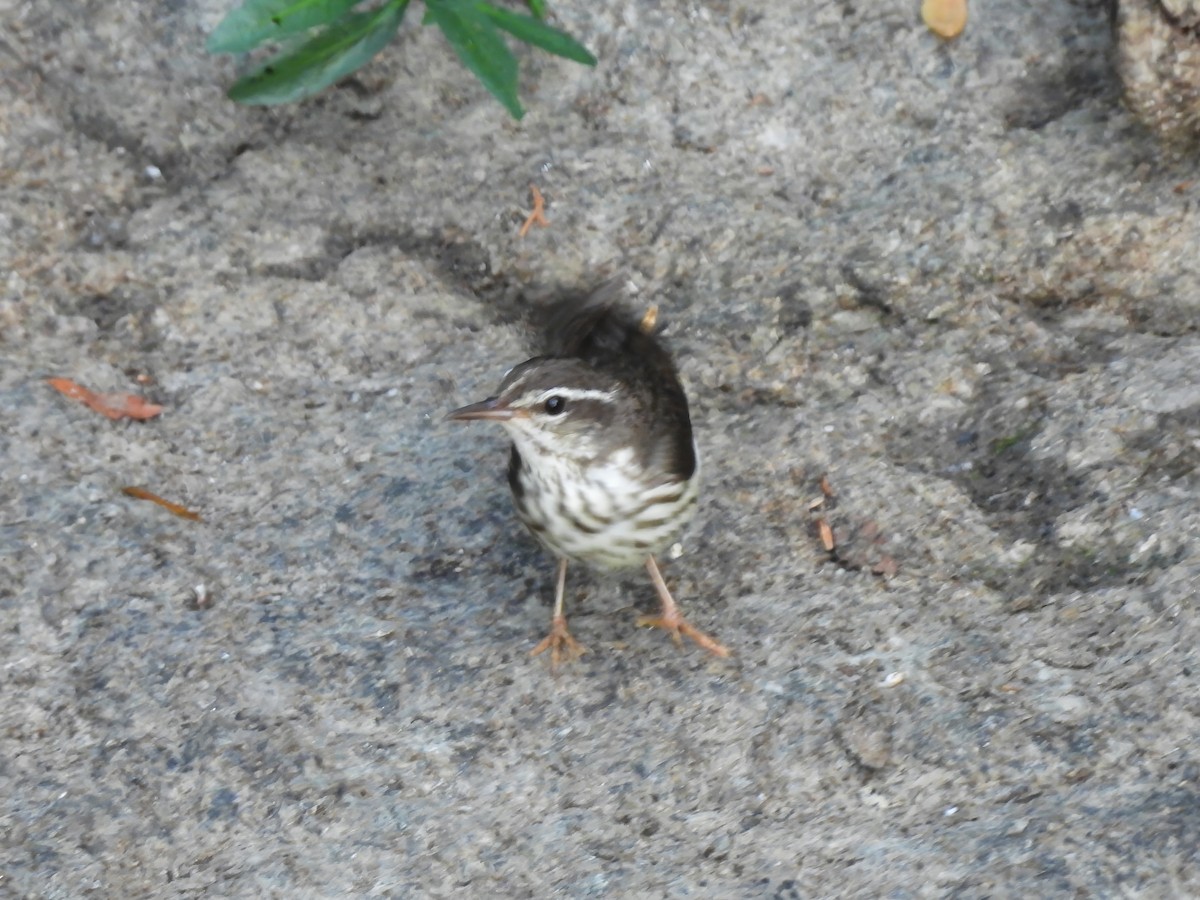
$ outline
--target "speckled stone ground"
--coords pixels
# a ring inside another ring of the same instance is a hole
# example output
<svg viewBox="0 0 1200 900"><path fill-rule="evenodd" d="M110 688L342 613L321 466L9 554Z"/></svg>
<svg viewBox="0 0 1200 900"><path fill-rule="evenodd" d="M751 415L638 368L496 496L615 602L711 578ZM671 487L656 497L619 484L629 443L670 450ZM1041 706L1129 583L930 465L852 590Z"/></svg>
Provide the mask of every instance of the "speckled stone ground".
<svg viewBox="0 0 1200 900"><path fill-rule="evenodd" d="M799 2L554 4L560 21L600 56L597 70L524 54L525 121L509 122L431 31L414 27L357 79L308 104L272 111L237 109L222 97L232 70L201 51L225 4L67 3L0 5L0 417L0 894L35 897L306 896L830 897L1179 896L1199 894L1200 508L1200 175L1193 160L1168 157L1121 106L1104 2L980 3L962 39L942 45L907 5ZM546 628L554 567L513 524L500 434L441 422L443 411L486 394L527 351L519 322L529 303L621 270L661 307L692 398L708 478L699 517L667 575L690 616L736 651L725 663L632 627L654 598L643 578L576 577L571 587L574 632L593 652L556 678L526 654ZM66 376L100 390L143 390L167 411L151 423L111 422L51 391L49 376ZM826 475L837 496L823 509L840 544L836 563L819 547L810 507ZM201 512L200 524L120 493L137 483ZM551 227L517 237L533 182L546 194Z"/></svg>

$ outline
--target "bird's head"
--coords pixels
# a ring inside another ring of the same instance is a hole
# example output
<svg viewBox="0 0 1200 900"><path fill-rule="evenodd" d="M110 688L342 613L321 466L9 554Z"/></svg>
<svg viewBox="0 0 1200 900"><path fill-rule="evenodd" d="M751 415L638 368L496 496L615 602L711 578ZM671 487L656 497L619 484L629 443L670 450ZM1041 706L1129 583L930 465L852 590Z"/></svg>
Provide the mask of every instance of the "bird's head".
<svg viewBox="0 0 1200 900"><path fill-rule="evenodd" d="M453 411L446 416L450 419L494 421L503 425L522 455L528 457L548 456L567 457L583 464L606 454L610 442L622 440L621 415L628 398L620 382L580 360L549 357L538 357L516 366L505 375L495 396Z"/></svg>

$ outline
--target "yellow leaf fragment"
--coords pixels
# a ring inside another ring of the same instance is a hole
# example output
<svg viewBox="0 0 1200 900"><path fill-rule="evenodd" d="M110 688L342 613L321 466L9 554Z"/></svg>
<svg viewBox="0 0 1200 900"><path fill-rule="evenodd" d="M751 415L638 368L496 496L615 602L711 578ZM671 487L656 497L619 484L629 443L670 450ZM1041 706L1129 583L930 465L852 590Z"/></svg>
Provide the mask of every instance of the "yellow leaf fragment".
<svg viewBox="0 0 1200 900"><path fill-rule="evenodd" d="M955 38L964 30L967 20L967 0L923 0L921 8L922 19L928 28L937 35L947 40Z"/></svg>

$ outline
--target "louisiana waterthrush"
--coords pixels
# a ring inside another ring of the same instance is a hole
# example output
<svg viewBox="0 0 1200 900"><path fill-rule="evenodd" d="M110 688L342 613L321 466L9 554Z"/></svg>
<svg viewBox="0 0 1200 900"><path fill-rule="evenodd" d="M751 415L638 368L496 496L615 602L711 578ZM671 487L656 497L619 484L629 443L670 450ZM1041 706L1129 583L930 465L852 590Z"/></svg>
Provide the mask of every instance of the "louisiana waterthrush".
<svg viewBox="0 0 1200 900"><path fill-rule="evenodd" d="M698 494L699 466L686 397L670 355L654 336L651 316L640 321L628 311L619 281L609 281L583 300L566 300L549 309L546 318L551 353L523 362L505 374L495 396L448 413L450 419L500 422L512 440L508 478L519 518L538 540L559 558L551 632L532 651L533 656L549 649L554 667L562 656L575 657L585 650L570 634L563 610L567 562L575 561L606 570L645 565L661 601L660 615L640 617L637 624L667 629L676 639L686 636L716 655L728 656L728 649L684 620L666 585L654 557L673 542L693 515Z"/></svg>

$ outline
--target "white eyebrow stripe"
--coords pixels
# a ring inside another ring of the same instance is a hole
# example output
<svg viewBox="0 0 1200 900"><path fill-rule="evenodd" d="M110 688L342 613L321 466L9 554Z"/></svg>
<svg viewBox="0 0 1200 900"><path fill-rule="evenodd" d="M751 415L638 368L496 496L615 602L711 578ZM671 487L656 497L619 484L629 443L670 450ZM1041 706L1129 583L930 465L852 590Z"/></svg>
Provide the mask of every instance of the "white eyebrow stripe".
<svg viewBox="0 0 1200 900"><path fill-rule="evenodd" d="M595 400L606 403L612 403L616 398L617 392L591 389L580 389L564 387L546 390L530 399L530 405L538 405L555 396L560 397L567 401Z"/></svg>

